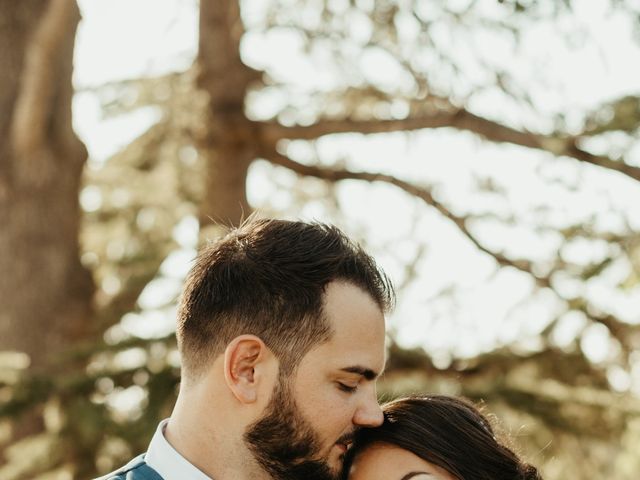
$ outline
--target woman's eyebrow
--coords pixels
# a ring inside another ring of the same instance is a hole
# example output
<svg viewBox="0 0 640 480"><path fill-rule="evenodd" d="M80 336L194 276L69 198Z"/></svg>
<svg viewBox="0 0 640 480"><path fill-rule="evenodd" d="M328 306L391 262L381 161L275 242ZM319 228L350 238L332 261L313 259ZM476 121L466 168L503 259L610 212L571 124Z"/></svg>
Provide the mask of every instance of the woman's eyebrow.
<svg viewBox="0 0 640 480"><path fill-rule="evenodd" d="M411 472L403 476L400 480L408 480L418 475L425 475L429 477L432 477L432 474L422 471L413 471L415 472Z"/></svg>

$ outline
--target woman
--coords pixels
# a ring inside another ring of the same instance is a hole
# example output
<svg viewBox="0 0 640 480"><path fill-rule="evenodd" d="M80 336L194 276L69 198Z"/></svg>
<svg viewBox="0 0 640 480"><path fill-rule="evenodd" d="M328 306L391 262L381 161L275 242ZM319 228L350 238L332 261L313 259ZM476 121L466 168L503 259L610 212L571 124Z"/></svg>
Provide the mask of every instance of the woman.
<svg viewBox="0 0 640 480"><path fill-rule="evenodd" d="M390 403L384 407L385 421L381 427L373 429L364 429L358 432L345 460L345 477L352 480L542 480L535 467L521 461L515 453L497 439L489 422L473 405L463 400L447 396L418 396L401 399Z"/></svg>

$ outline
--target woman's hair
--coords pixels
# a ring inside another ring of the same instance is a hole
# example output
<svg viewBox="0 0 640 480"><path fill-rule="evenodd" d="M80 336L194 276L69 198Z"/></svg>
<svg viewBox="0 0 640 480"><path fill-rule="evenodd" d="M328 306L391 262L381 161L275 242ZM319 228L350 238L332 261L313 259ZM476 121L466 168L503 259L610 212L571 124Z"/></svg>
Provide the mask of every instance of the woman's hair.
<svg viewBox="0 0 640 480"><path fill-rule="evenodd" d="M431 396L414 396L397 400L383 406L384 422L381 427L361 429L356 433L353 446L349 451L345 459L345 479L355 456L373 444L388 444L407 450L426 461L442 468L458 480L543 480L536 468L524 462L508 447L496 439L492 426L486 417L468 401L449 396L435 395Z"/></svg>

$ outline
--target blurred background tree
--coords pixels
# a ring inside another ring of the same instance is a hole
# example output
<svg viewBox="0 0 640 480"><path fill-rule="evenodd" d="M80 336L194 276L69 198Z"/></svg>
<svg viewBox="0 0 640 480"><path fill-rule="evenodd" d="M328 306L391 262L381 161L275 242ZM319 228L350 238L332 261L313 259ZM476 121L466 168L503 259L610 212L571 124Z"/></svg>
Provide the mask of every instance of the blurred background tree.
<svg viewBox="0 0 640 480"><path fill-rule="evenodd" d="M640 286L640 141L640 98L622 78L611 49L596 26L608 23L629 34L622 64L636 64L639 9L633 2L478 1L299 0L188 2L199 15L199 40L193 64L185 70L94 85L76 85L76 104L97 98L105 120L145 112L148 129L103 162L90 157L72 130L72 72L75 33L81 14L72 0L0 1L0 139L0 405L1 479L80 479L106 472L145 448L159 420L170 414L180 374L173 333L173 308L185 272L199 242L215 237L257 208L264 215L313 218L334 222L367 245L393 277L399 291L398 311L390 319L388 370L380 385L381 399L419 390L459 394L486 403L531 462L541 466L546 478L636 478L640 459ZM601 12L587 22L586 5ZM603 64L593 64L594 52L602 54Z"/></svg>

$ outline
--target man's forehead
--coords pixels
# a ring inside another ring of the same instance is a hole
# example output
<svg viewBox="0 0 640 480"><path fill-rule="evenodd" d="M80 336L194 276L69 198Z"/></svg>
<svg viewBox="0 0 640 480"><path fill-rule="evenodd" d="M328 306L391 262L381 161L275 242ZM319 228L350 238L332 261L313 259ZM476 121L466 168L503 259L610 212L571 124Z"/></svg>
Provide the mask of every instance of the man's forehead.
<svg viewBox="0 0 640 480"><path fill-rule="evenodd" d="M318 366L326 371L352 373L361 375L365 378L376 378L382 371L385 361L385 322L383 313L370 295L358 287L349 283L341 282L333 282L327 287L324 312L332 332L331 336L327 340L309 352Z"/></svg>
<svg viewBox="0 0 640 480"><path fill-rule="evenodd" d="M372 335L378 336L382 331L384 335L385 321L383 312L370 295L358 287L348 283L338 282L333 282L327 289L324 311L325 318L329 323L333 333L332 340L339 342L345 342L354 341Z"/></svg>
<svg viewBox="0 0 640 480"><path fill-rule="evenodd" d="M319 347L316 351L316 358L323 362L323 366L328 369L340 372L358 374L365 378L376 378L383 372L386 362L386 352L384 330L381 335L367 335L363 338L352 341L342 342L333 342L330 340Z"/></svg>
<svg viewBox="0 0 640 480"><path fill-rule="evenodd" d="M323 370L329 374L342 373L356 374L368 379L375 379L381 375L384 370L386 362L386 352L383 336L382 340L347 342L335 342L334 338L317 345L306 354L303 363L315 365L315 368Z"/></svg>

